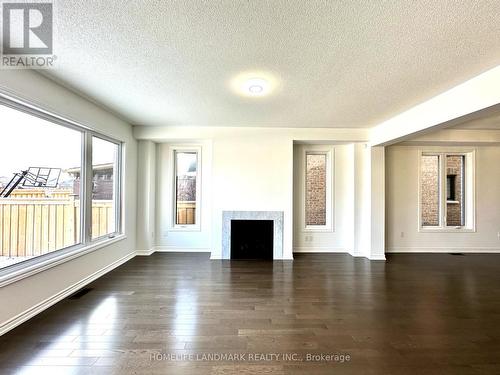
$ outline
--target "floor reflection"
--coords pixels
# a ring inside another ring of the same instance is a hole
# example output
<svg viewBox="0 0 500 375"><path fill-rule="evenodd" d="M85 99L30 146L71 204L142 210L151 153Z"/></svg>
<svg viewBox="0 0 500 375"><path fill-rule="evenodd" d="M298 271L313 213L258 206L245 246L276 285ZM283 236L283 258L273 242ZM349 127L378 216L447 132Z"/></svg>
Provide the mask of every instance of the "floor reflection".
<svg viewBox="0 0 500 375"><path fill-rule="evenodd" d="M194 336L197 332L197 307L198 305L197 296L194 292L194 288L190 288L189 284L183 286L183 282L176 291L175 308L175 317L173 318L172 325L173 330L172 333L175 336Z"/></svg>
<svg viewBox="0 0 500 375"><path fill-rule="evenodd" d="M150 363L149 352L287 352L346 352L354 357L352 374L371 368L375 373L411 373L416 368L418 373L458 373L471 360L478 364L487 363L489 367L480 368L478 373L496 373L498 361L500 291L499 256L399 255L389 256L387 262L372 262L342 254L298 254L293 262L225 261L210 261L206 255L157 254L133 260L92 284L92 291L77 300L65 300L0 338L0 373L58 373L58 369L65 373L86 373L131 373L183 373L197 373L190 363ZM301 368L302 364L288 364L292 373L313 373L313 367ZM209 373L213 363L200 363L202 373ZM449 361L457 365L450 371Z"/></svg>

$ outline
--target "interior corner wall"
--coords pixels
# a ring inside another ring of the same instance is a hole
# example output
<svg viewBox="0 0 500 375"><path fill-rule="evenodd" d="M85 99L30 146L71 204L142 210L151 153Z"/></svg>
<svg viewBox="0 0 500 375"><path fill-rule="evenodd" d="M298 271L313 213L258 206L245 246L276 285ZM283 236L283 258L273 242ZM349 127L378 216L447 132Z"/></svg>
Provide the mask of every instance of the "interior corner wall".
<svg viewBox="0 0 500 375"><path fill-rule="evenodd" d="M370 253L368 258L372 260L385 260L385 172L385 147L381 146L371 147L370 154L370 181L371 185L370 192L371 196L370 209L371 230L370 237Z"/></svg>
<svg viewBox="0 0 500 375"><path fill-rule="evenodd" d="M136 249L147 253L153 250L155 243L155 239L156 233L155 229L156 197L156 143L146 140L140 140L138 144L137 204L137 244Z"/></svg>
<svg viewBox="0 0 500 375"><path fill-rule="evenodd" d="M168 168L169 155L165 153L164 144L187 143L198 143L200 139L210 143L211 151L211 164L209 168L211 181L207 183L207 173L203 172L202 185L212 187L208 196L202 191L202 202L212 202L208 210L202 207L204 216L208 212L211 225L209 247L212 259L222 259L222 211L280 211L284 213L283 251L283 259L293 259L294 187L294 141L301 143L345 144L338 158L339 163L350 167L339 169L345 184L342 188L347 196L354 195L354 152L353 142L367 141L368 129L362 129L243 127L154 127L136 126L133 131L137 139L151 140L158 143L157 176L157 239L160 248L164 247L180 250L207 246L207 238L203 234L199 239L196 232L188 232L170 233L166 224L173 213L168 207L172 197L168 190L170 175ZM349 202L341 202L340 206L345 203L344 212L351 212L351 217L344 220L340 217L338 222L347 223L343 228L347 232L340 234L343 238L339 243L342 248L352 248L353 236L353 199L349 197Z"/></svg>
<svg viewBox="0 0 500 375"><path fill-rule="evenodd" d="M47 110L88 126L98 131L124 142L124 182L123 186L124 202L123 213L126 238L122 240L8 285L0 288L0 323L0 327L5 326L8 322L79 282L98 272L114 265L119 264L122 260L134 255L136 243L136 211L137 143L133 136L131 126L105 110L39 74L29 70L2 70L0 74L0 90L8 94L14 95ZM12 126L12 124L2 124L2 126Z"/></svg>
<svg viewBox="0 0 500 375"><path fill-rule="evenodd" d="M475 169L476 232L437 233L419 232L418 227L418 193L419 179L418 162L420 146L411 146L397 145L386 148L386 234L387 252L500 252L500 197L498 193L500 185L500 146L476 146ZM451 147L442 147L443 152Z"/></svg>
<svg viewBox="0 0 500 375"><path fill-rule="evenodd" d="M353 251L350 253L354 256L362 256L372 260L385 260L385 157L385 151L384 147L371 147L366 144L360 143L354 144L354 242Z"/></svg>
<svg viewBox="0 0 500 375"><path fill-rule="evenodd" d="M353 245L354 197L354 165L353 144L343 145L316 145L318 150L331 151L333 159L332 168L333 180L332 197L333 229L329 231L305 231L304 218L305 171L304 164L304 152L310 145L296 144L294 148L294 216L293 251L297 253L304 252L352 252Z"/></svg>
<svg viewBox="0 0 500 375"><path fill-rule="evenodd" d="M354 233L353 250L351 254L354 256L363 256L368 257L369 255L371 232L371 220L370 205L371 199L370 166L370 160L369 147L363 143L355 143L354 147Z"/></svg>
<svg viewBox="0 0 500 375"><path fill-rule="evenodd" d="M155 132L154 140L158 143L157 162L157 222L156 226L157 250L170 251L211 251L211 259L222 259L222 211L280 211L284 212L283 259L292 259L293 191L293 140L287 129L235 128L201 128L198 133L189 128L177 129L160 127L146 130ZM173 231L170 224L173 216L172 205L172 177L169 147L184 144L202 145L202 154L201 231ZM141 133L144 129L136 129L137 133Z"/></svg>

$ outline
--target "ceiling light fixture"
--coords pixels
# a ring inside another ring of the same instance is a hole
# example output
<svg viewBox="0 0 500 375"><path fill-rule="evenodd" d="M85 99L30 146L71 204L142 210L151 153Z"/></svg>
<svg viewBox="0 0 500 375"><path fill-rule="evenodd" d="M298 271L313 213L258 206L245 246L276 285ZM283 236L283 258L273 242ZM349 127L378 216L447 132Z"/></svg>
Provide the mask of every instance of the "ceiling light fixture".
<svg viewBox="0 0 500 375"><path fill-rule="evenodd" d="M244 82L243 86L243 90L247 91L251 96L259 96L266 95L269 90L269 86L268 82L264 79L260 78L251 78Z"/></svg>
<svg viewBox="0 0 500 375"><path fill-rule="evenodd" d="M264 72L243 72L236 76L231 81L231 86L233 91L243 96L252 97L263 97L268 95L276 89L277 85L277 81L271 74Z"/></svg>
<svg viewBox="0 0 500 375"><path fill-rule="evenodd" d="M253 85L248 88L248 90L253 94L257 94L262 93L263 89L263 87L259 85Z"/></svg>

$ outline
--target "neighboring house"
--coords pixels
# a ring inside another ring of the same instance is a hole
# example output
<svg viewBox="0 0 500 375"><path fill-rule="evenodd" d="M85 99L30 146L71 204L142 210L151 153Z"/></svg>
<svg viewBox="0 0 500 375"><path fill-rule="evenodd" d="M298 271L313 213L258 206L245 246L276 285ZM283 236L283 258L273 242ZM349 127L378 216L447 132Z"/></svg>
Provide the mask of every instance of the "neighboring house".
<svg viewBox="0 0 500 375"><path fill-rule="evenodd" d="M98 200L113 200L113 188L114 184L113 175L113 163L108 163L104 164L93 165L93 199ZM73 193L78 196L80 192L80 177L81 171L79 167L71 168L65 171L75 178L73 186Z"/></svg>
<svg viewBox="0 0 500 375"><path fill-rule="evenodd" d="M7 185L10 180L11 179L5 176L0 176L0 189L2 189Z"/></svg>

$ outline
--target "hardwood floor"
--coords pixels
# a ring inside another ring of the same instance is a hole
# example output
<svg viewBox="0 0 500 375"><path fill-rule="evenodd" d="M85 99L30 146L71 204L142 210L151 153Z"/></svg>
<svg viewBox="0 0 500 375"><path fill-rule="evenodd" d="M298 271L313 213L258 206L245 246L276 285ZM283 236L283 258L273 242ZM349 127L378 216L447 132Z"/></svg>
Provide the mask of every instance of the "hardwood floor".
<svg viewBox="0 0 500 375"><path fill-rule="evenodd" d="M395 374L500 374L500 255L468 255L462 256L421 254L389 255L387 262L372 262L341 254L297 255L294 262L236 261L210 261L207 254L157 254L147 257L137 257L91 284L87 293L65 300L0 338L0 373L68 374Z"/></svg>

